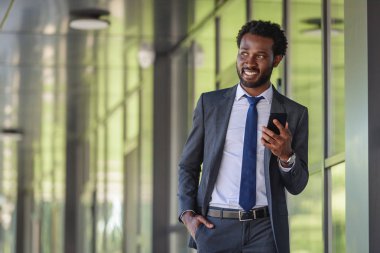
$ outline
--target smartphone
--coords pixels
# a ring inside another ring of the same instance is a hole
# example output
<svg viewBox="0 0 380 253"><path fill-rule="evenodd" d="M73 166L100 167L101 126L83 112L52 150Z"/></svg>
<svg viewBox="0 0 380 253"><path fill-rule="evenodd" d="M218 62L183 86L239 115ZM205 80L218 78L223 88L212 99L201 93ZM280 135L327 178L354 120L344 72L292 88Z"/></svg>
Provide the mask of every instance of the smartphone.
<svg viewBox="0 0 380 253"><path fill-rule="evenodd" d="M287 113L271 113L269 119L267 128L269 129L278 135L280 134L280 132L279 130L273 122L274 119L276 119L285 127L287 119Z"/></svg>

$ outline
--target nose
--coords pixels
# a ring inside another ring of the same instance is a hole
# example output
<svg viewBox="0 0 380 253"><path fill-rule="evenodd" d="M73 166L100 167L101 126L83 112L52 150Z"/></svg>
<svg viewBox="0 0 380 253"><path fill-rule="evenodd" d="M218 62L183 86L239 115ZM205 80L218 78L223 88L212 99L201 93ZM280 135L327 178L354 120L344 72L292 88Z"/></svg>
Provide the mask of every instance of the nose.
<svg viewBox="0 0 380 253"><path fill-rule="evenodd" d="M246 58L245 66L248 67L255 67L257 66L257 62L255 57L254 56L250 56Z"/></svg>

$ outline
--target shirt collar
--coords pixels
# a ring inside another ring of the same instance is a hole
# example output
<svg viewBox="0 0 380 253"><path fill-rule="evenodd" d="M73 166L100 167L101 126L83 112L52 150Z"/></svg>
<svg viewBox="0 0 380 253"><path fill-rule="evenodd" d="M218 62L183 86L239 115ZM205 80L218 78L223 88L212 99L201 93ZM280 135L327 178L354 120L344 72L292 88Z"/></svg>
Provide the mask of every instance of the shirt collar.
<svg viewBox="0 0 380 253"><path fill-rule="evenodd" d="M270 87L258 96L263 96L266 101L270 104L272 103L273 95L273 89L271 84ZM239 82L236 93L235 101L238 101L242 99L245 95L251 97L251 95L250 95L242 88L240 83Z"/></svg>

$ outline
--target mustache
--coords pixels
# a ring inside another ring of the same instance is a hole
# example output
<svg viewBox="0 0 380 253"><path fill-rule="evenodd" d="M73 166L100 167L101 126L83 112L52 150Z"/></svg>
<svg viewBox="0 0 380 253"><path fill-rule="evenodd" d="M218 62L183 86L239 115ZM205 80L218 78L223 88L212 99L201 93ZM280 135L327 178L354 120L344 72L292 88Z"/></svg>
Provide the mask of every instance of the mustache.
<svg viewBox="0 0 380 253"><path fill-rule="evenodd" d="M243 67L242 70L242 72L246 70L251 71L261 72L260 71L260 69L253 67Z"/></svg>

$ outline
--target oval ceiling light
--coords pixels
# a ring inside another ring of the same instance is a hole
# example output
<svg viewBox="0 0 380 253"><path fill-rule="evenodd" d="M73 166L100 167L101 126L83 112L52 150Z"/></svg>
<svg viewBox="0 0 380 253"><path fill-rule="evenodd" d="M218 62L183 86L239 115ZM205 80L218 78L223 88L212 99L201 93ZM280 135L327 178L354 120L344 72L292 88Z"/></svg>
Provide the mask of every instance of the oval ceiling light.
<svg viewBox="0 0 380 253"><path fill-rule="evenodd" d="M70 27L73 29L82 30L99 30L107 28L109 26L109 22L103 20L89 19L80 19L76 20L72 20L70 23Z"/></svg>
<svg viewBox="0 0 380 253"><path fill-rule="evenodd" d="M321 36L322 34L322 19L317 17L318 18L310 18L302 20L300 21L304 24L308 25L310 27L309 28L301 30L301 33L310 35ZM331 26L330 29L332 35L338 35L343 34L343 29L338 27L343 24L343 19L339 18L331 18L330 21Z"/></svg>
<svg viewBox="0 0 380 253"><path fill-rule="evenodd" d="M110 23L107 19L110 13L106 10L100 9L77 9L79 10L74 10L70 11L71 20L70 22L70 26L72 29L83 30L99 30L104 29L109 27Z"/></svg>
<svg viewBox="0 0 380 253"><path fill-rule="evenodd" d="M155 57L155 52L151 44L144 42L143 43L142 42L138 51L138 61L140 66L144 69L148 68L154 63Z"/></svg>
<svg viewBox="0 0 380 253"><path fill-rule="evenodd" d="M16 128L2 128L0 132L0 139L3 140L13 140L18 141L22 139L23 135L22 131Z"/></svg>

